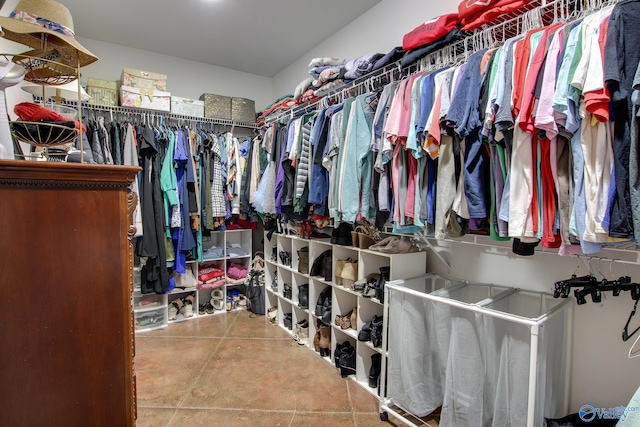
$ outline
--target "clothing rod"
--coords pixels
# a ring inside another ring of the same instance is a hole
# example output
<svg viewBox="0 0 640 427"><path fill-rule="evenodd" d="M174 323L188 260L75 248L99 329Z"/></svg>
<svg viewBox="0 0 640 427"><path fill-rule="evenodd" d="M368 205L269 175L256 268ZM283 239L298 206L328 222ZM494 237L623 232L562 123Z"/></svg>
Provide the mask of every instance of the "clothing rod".
<svg viewBox="0 0 640 427"><path fill-rule="evenodd" d="M410 75L416 72L441 68L454 65L467 59L471 54L477 50L479 41L486 47L496 48L502 45L506 40L528 31L531 17L537 14L542 20L562 20L569 22L618 2L618 0L603 0L593 3L589 3L587 8L580 7L581 16L572 16L573 10L579 6L580 0L542 0L530 2L518 11L503 15L499 18L499 22L489 27L479 28L466 35L460 40L427 55L406 67L401 66L402 59L352 81L339 88L330 91L325 95L311 102L303 104L280 113L275 116L265 118L265 125L288 118L298 117L325 100L346 92L362 88L367 82L390 72L396 72L400 75ZM540 25L547 25L543 21Z"/></svg>
<svg viewBox="0 0 640 427"><path fill-rule="evenodd" d="M86 110L93 111L98 111L117 114L125 114L143 116L151 118L162 117L168 120L178 120L211 124L237 127L253 129L259 129L260 127L257 123L243 122L238 122L232 120L192 116L176 114L165 111L139 108L122 106L107 106L82 102L81 107ZM77 108L77 101L63 101L61 105ZM37 96L33 98L36 102L42 99Z"/></svg>

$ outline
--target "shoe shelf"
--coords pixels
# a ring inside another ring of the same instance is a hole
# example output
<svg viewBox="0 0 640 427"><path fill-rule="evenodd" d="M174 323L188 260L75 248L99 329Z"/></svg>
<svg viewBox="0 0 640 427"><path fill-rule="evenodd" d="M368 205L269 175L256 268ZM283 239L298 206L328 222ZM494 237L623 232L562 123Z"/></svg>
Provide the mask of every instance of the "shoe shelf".
<svg viewBox="0 0 640 427"><path fill-rule="evenodd" d="M238 305L227 311L227 301L229 297L229 291L240 288L240 284L229 283L217 288L221 293L214 306L212 296L214 289L197 287L198 273L204 266L213 266L225 272L222 278L226 278L231 262L235 263L249 270L252 257L252 230L246 229L213 232L203 239L203 261L187 260L187 272L183 275L174 275L177 287L165 295L150 294L147 298L151 301L162 297L163 305L157 309L163 311L163 323L160 325L153 323L147 326L139 326L136 320L136 331L145 331L167 326L173 323L191 320L205 316L212 316L230 312L246 310L246 306ZM184 305L185 297L192 295L194 299L190 317L184 313L178 312L173 320L170 310L171 303L179 298ZM134 309L134 317L142 313L155 311L150 307L136 307L137 299L139 295L139 284L134 291L132 302ZM139 272L134 269L134 275L137 274L137 278L134 282L139 283ZM179 284L188 284L193 286L180 288ZM206 309L211 310L213 306L213 312L207 313ZM205 311L200 313L202 307Z"/></svg>
<svg viewBox="0 0 640 427"><path fill-rule="evenodd" d="M265 261L266 308L278 306L278 325L295 335L296 323L307 318L309 338L306 347L315 352L314 337L319 328L317 324L319 317L315 313L315 307L321 293L325 288L330 287L332 301L330 335L330 357L318 356L335 366L334 358L337 345L348 341L355 348L356 358L356 373L349 376L371 394L379 396L378 387L369 387L369 377L375 359L380 359L382 355L382 347L374 347L371 341L360 341L358 337L361 327L377 316L383 316L383 304L372 294L365 298L362 291L352 290L348 281L346 286L337 284L335 275L338 271L338 262L351 258L354 262L357 270L352 278L356 280L366 280L367 276L380 273L380 267L388 268L389 281L422 276L426 273L426 252L396 253L385 253L357 247L333 244L327 239L304 239L299 236L273 233L270 240L265 233L264 244ZM327 250L331 250L332 280L327 280L322 276L311 276L309 272L315 260ZM356 309L356 325L346 329L335 324L335 316L348 314L352 309ZM309 309L303 310L298 307L298 287L308 283L308 299ZM308 269L299 270L300 258L299 251L304 248L308 248ZM292 313L292 330L285 328L282 318L284 313ZM292 286L292 298L284 298L284 283ZM292 263L286 266L283 262L283 258Z"/></svg>

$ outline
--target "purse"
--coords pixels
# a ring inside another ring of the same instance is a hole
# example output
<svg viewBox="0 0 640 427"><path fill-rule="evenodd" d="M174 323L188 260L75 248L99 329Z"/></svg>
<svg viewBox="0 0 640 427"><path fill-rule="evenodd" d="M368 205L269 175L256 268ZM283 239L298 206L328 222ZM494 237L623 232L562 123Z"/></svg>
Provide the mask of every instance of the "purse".
<svg viewBox="0 0 640 427"><path fill-rule="evenodd" d="M260 283L260 276L264 277L264 272L253 270L250 273L250 278L245 290L245 295L248 302L248 309L253 313L259 315L265 315L264 282Z"/></svg>
<svg viewBox="0 0 640 427"><path fill-rule="evenodd" d="M303 274L307 274L309 270L309 247L305 247L297 251L298 257L298 272Z"/></svg>

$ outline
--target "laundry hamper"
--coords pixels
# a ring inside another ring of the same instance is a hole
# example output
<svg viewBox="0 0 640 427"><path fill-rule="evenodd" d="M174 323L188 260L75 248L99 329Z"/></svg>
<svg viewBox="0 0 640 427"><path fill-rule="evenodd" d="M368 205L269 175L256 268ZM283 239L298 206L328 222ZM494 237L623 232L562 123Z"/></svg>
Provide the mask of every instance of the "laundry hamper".
<svg viewBox="0 0 640 427"><path fill-rule="evenodd" d="M567 314L568 300L556 300L552 295L487 284L475 283L429 274L424 277L390 282L386 284L385 309L385 339L386 359L382 364L384 384L381 389L380 410L383 420L390 413L409 425L418 425L415 421L441 407L440 427L481 427L485 425L515 425L532 427L542 425L544 417L554 417L566 411L567 400L565 395Z"/></svg>

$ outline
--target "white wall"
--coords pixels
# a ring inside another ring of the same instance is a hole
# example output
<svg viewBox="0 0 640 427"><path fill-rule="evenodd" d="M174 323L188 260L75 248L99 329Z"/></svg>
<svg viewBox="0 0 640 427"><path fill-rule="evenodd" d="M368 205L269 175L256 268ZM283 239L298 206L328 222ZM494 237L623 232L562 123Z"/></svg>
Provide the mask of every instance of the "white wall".
<svg viewBox="0 0 640 427"><path fill-rule="evenodd" d="M339 57L350 60L369 53L386 53L396 46L401 46L403 36L417 26L426 21L436 16L457 11L458 1L454 0L445 1L403 0L384 0L312 50L274 77L273 90L277 97L294 92L295 87L308 76L308 65L311 59L317 57Z"/></svg>
<svg viewBox="0 0 640 427"><path fill-rule="evenodd" d="M573 336L570 343L572 354L569 365L572 382L570 389L570 412L577 412L581 406L587 404L597 407L625 406L640 384L640 358L628 359L628 352L636 337L625 343L621 338L622 330L633 307L634 302L628 291L615 298L610 292L603 293L603 303L595 304L587 296L587 304L578 306L571 292L573 311ZM552 293L556 281L570 278L572 274L582 275L589 274L589 264L594 275L601 279L601 272L609 281L628 274L635 282L640 281L640 268L637 251L604 250L600 255L604 260L560 256L551 251L537 250L533 257L516 256L511 250L510 244L492 242L487 238L478 236L477 241L472 237L465 237L464 242L432 241L436 249L451 266L450 272L435 256L428 255L428 270L443 274L448 274L457 278ZM631 322L630 331L640 324L640 316ZM611 264L610 259L618 260Z"/></svg>
<svg viewBox="0 0 640 427"><path fill-rule="evenodd" d="M167 74L167 88L171 95L194 99L198 99L202 93L210 93L251 99L255 101L256 109L259 111L273 102L272 79L260 76L165 55L140 50L85 38L78 38L80 43L101 59L97 62L82 68L82 81L86 81L87 77L92 77L110 80L120 80L122 69L126 67Z"/></svg>
<svg viewBox="0 0 640 427"><path fill-rule="evenodd" d="M588 303L582 306L576 306L574 312L574 332L571 342L573 354L569 362L571 371L570 402L569 411L576 412L584 403L599 407L625 406L640 384L640 358L631 360L626 356L633 340L626 343L621 340L621 331L633 306L633 302L628 292L615 299L608 293L604 304ZM441 2L412 0L385 0L309 52L293 64L274 77L274 93L278 96L293 92L297 84L308 76L308 64L311 58L322 56L334 56L352 59L364 54L376 52L384 53L401 44L403 35L423 22L438 15L455 11L459 2L455 0ZM458 278L520 287L526 289L552 292L554 282L568 278L577 270L576 257L561 257L554 254L539 252L533 257L516 257L509 247L480 246L463 243L441 242L437 248L452 265L451 275ZM635 253L629 254L617 251L609 251L601 255L616 259L630 259L635 265L615 263L610 274L608 262L601 262L608 280L628 274L634 281L640 281L640 265ZM435 256L429 256L429 270L447 273ZM583 265L577 273L585 274L589 271ZM632 325L640 325L640 312L637 317Z"/></svg>

